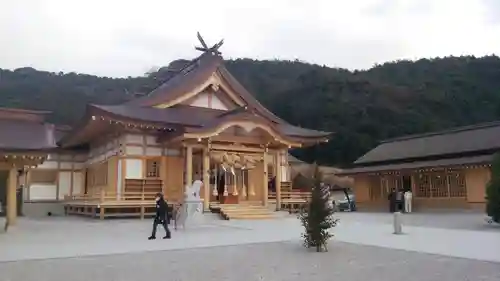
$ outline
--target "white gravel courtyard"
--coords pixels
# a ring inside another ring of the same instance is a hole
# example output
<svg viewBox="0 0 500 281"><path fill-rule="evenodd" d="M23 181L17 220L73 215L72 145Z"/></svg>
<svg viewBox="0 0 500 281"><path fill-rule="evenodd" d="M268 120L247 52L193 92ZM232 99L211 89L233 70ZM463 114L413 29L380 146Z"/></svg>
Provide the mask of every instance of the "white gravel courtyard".
<svg viewBox="0 0 500 281"><path fill-rule="evenodd" d="M173 232L173 240L147 241L151 225L150 220L116 220L104 221L73 218L21 219L18 226L6 234L0 234L0 281L63 280L140 280L155 278L166 280L290 280L368 280L402 280L424 280L456 281L461 280L500 280L500 227L488 226L475 230L418 223L421 219L406 217L407 224L404 228L406 234L397 236L391 234L390 216L379 214L339 214L342 223L335 229L336 237L331 243L329 253L312 253L301 247L299 238L301 229L297 219L293 217L269 221L221 221L210 215L204 216L201 222L185 231ZM436 220L440 215L433 215L428 220Z"/></svg>

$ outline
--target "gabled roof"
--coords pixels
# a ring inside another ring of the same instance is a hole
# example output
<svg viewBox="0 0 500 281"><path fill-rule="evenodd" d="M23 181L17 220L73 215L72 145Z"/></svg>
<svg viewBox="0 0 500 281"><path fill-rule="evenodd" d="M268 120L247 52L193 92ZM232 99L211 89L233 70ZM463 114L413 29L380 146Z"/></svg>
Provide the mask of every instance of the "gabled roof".
<svg viewBox="0 0 500 281"><path fill-rule="evenodd" d="M68 143L73 143L74 137L90 122L90 117L94 115L105 116L112 119L153 125L157 124L163 127L184 127L184 132L200 132L213 129L227 122L236 121L251 121L262 124L266 124L274 131L284 137L293 139L296 141L311 142L325 139L329 137L332 133L305 129L288 124L275 124L245 108L239 108L229 111L183 105L178 105L167 108L162 108L144 107L128 104L107 106L99 105L88 105L86 117L79 126L66 135L61 139L60 144L64 146Z"/></svg>
<svg viewBox="0 0 500 281"><path fill-rule="evenodd" d="M500 149L500 122L491 122L470 126L460 127L438 132L416 135L411 135L384 141L378 146L367 153L353 163L357 165L366 165L375 164L381 162L388 162L401 161L409 159L415 159L427 157L436 157L457 154L472 153L484 151L490 151Z"/></svg>
<svg viewBox="0 0 500 281"><path fill-rule="evenodd" d="M0 150L17 151L23 151L44 150L56 148L55 126L52 124L43 123L30 121L9 119L0 119Z"/></svg>
<svg viewBox="0 0 500 281"><path fill-rule="evenodd" d="M494 155L488 154L484 155L470 156L466 157L448 158L433 160L429 160L415 161L404 163L382 164L383 165L364 166L356 167L349 169L345 169L338 173L340 175L344 175L345 176L358 174L391 171L409 170L413 169L432 168L438 168L454 166L473 165L487 164L492 162L493 156Z"/></svg>
<svg viewBox="0 0 500 281"><path fill-rule="evenodd" d="M217 69L223 61L222 57L208 53L203 53L202 55L194 59L188 63L175 74L168 76L166 81L146 95L132 100L125 104L146 107L151 107L159 104L166 103L179 97L189 92L207 80Z"/></svg>
<svg viewBox="0 0 500 281"><path fill-rule="evenodd" d="M293 164L301 164L305 163L305 162L297 158L291 154L289 152L288 157L288 163Z"/></svg>
<svg viewBox="0 0 500 281"><path fill-rule="evenodd" d="M153 127L157 125L163 129L168 126L167 130L177 128L175 131L211 135L210 129L218 130L237 121L245 123L250 120L256 121L261 128L265 128L277 136L287 138L290 142L299 146L306 143L314 143L327 140L331 136L330 132L311 130L294 126L281 119L268 110L231 75L224 65L224 61L219 52L209 49L191 61L181 62L183 66L176 71L176 66L169 70L170 74L162 84L148 94L123 104L110 106L96 105L88 105L86 116L81 125L70 133L61 139L60 144L64 146L72 146L83 141L78 137L85 134L87 139L92 138L91 134L78 132L86 127L91 117L101 114L113 118L121 119L130 122L144 122ZM187 100L202 91L201 87L210 86L210 83L221 85L212 85L215 92L220 87L225 89L239 107L229 111L183 105L181 101ZM106 129L101 125L100 130Z"/></svg>
<svg viewBox="0 0 500 281"><path fill-rule="evenodd" d="M205 82L214 74L218 74L239 96L249 108L254 109L266 118L276 123L284 123L284 121L275 115L266 108L242 85L236 79L225 67L223 58L219 55L208 52L206 52L189 62L175 74L169 77L165 82L148 94L142 97L130 101L126 104L131 105L149 107L172 101L193 90L201 84Z"/></svg>

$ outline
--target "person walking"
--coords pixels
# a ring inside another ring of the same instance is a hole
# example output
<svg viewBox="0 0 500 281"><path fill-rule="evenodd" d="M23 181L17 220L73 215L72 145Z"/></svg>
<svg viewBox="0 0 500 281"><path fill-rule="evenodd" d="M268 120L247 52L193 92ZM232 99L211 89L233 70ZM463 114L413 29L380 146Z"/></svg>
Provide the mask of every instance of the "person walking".
<svg viewBox="0 0 500 281"><path fill-rule="evenodd" d="M162 193L157 193L155 198L156 204L156 213L153 222L153 228L152 233L148 240L152 240L156 239L157 226L160 224L164 227L166 234L163 238L164 239L170 239L171 237L171 233L168 227L167 222L166 214L168 205L166 201L165 201Z"/></svg>

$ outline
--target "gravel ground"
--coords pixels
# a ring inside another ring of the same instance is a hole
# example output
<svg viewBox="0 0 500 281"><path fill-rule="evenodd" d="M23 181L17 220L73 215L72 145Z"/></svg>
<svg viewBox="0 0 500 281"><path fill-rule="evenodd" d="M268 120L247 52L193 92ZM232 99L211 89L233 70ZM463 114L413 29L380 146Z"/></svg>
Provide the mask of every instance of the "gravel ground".
<svg viewBox="0 0 500 281"><path fill-rule="evenodd" d="M466 212L446 212L426 212L403 214L403 221L404 225L450 229L476 230L480 231L497 232L500 230L500 225L496 224L487 224L485 221L486 216L482 213ZM342 219L344 218L353 221L362 221L372 223L381 223L392 224L393 218L392 214L386 213L353 212L351 213L341 212L336 214Z"/></svg>
<svg viewBox="0 0 500 281"><path fill-rule="evenodd" d="M233 246L135 253L116 255L30 261L21 261L0 263L0 281L60 281L64 280L79 281L93 281L163 280L174 281L179 280L192 281L231 280L246 281L255 280L290 281L299 280L312 281L316 280L355 281L359 280L410 281L459 281L463 280L484 281L500 281L500 264L396 250L337 242L331 243L329 253L319 253L309 252L296 243L288 242L278 242ZM158 240L150 243L163 243Z"/></svg>

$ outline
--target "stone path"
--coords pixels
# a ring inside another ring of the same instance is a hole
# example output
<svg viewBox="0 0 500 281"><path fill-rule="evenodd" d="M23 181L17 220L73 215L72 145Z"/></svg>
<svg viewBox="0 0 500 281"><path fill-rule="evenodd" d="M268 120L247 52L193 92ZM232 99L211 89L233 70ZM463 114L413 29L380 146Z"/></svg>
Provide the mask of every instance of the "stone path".
<svg viewBox="0 0 500 281"><path fill-rule="evenodd" d="M366 280L366 274L370 275L372 280L401 280L404 273L421 277L407 280L500 280L500 264L491 262L500 262L500 228L490 228L486 231L431 226L414 223L404 226L405 235L391 235L392 228L385 215L362 214L348 213L339 215L341 221L335 232L335 237L329 253L320 254L309 253L300 246L299 236L302 229L297 219L293 217L276 220L250 221L222 221L211 215L202 216L200 223L186 230L174 232L172 240L146 241L151 228L150 220L116 220L104 221L73 218L21 219L18 226L6 235L0 235L0 280L45 280L58 281L58 275L72 275L71 280L135 280L168 276L170 280L252 280Z"/></svg>
<svg viewBox="0 0 500 281"><path fill-rule="evenodd" d="M7 235L0 235L0 261L70 257L78 256L116 254L147 251L180 249L234 245L254 243L289 241L298 241L302 229L297 219L293 217L277 220L245 221L222 221L209 215L203 217L200 223L186 231L174 232L174 239L155 246L145 239L149 234L152 223L148 220L118 220L104 221L73 218L60 218L41 220L20 220L20 225ZM405 235L392 235L392 225L384 222L364 220L362 215L339 214L340 224L335 230L335 240L344 242L381 247L489 261L500 262L500 228L496 228L497 231L477 231L415 226L404 226Z"/></svg>
<svg viewBox="0 0 500 281"><path fill-rule="evenodd" d="M5 263L0 263L0 280L5 281L109 281L114 280L121 281L144 280L193 281L199 280L208 281L255 281L259 280L282 281L314 281L318 280L355 281L377 280L392 281L463 281L467 280L482 281L500 281L500 271L499 264L394 250L377 247L360 246L338 242L332 244L328 253L315 253L306 251L295 242L276 242L271 243L250 244L226 247L221 247L135 253L120 255L97 256L65 259L54 259ZM154 241L150 244L160 246L165 241Z"/></svg>

